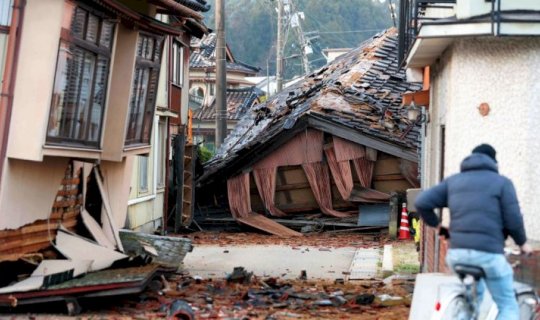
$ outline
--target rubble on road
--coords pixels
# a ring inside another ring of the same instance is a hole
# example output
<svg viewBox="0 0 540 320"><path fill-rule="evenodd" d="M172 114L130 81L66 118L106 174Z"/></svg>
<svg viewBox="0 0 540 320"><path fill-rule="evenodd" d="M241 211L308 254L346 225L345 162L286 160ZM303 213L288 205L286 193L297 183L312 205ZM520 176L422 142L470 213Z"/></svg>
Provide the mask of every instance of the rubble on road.
<svg viewBox="0 0 540 320"><path fill-rule="evenodd" d="M182 306L175 309L188 313L192 309L195 319L315 319L404 319L409 315L410 295L404 297L398 295L400 285L386 286L379 280L356 282L335 283L330 281L283 280L276 278L265 278L251 277L250 281L232 282L225 279L203 279L198 281L189 275L170 275L166 281L170 289L144 293L144 299L135 304L132 299L122 301L107 311L107 316L121 318L125 316L136 318L165 318L170 315L175 303ZM241 274L250 273L240 267L231 274ZM185 319L191 319L187 315Z"/></svg>
<svg viewBox="0 0 540 320"><path fill-rule="evenodd" d="M389 242L384 234L379 232L371 234L347 233L340 233L340 234L324 232L322 233L306 234L302 237L280 238L275 236L256 233L234 233L212 232L205 231L192 233L184 236L192 240L194 245L218 245L222 246L233 245L288 245L297 248L309 246L317 246L323 248L337 248L346 247L369 248Z"/></svg>

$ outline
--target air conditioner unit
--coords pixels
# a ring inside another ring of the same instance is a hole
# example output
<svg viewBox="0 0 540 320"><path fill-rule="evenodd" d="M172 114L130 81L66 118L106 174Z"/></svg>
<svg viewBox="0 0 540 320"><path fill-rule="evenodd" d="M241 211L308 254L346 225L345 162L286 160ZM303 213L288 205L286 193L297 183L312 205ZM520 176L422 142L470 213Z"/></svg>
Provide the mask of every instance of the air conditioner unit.
<svg viewBox="0 0 540 320"><path fill-rule="evenodd" d="M476 16L490 14L494 1L495 9L496 11L500 2L501 11L522 10L540 10L540 1L536 0L456 0L456 17L459 19L465 19Z"/></svg>

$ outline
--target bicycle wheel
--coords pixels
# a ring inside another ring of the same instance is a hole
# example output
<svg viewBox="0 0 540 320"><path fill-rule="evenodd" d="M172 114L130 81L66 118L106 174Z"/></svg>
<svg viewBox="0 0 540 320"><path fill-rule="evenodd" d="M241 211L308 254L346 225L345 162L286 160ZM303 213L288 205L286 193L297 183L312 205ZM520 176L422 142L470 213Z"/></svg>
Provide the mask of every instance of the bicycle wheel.
<svg viewBox="0 0 540 320"><path fill-rule="evenodd" d="M471 320L473 315L471 309L464 296L460 295L451 300L444 312L444 313L440 319L443 320Z"/></svg>
<svg viewBox="0 0 540 320"><path fill-rule="evenodd" d="M525 293L518 294L517 298L520 311L520 320L533 320L538 319L539 316L536 309L537 297L532 293L527 292Z"/></svg>

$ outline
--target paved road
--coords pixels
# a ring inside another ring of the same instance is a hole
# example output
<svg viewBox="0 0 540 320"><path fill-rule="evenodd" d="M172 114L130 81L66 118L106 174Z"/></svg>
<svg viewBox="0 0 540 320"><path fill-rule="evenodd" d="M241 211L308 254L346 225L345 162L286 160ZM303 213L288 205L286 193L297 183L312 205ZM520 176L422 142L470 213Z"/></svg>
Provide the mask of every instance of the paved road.
<svg viewBox="0 0 540 320"><path fill-rule="evenodd" d="M356 268L360 267L370 271L376 270L380 260L380 254L375 254L380 249L357 249L362 253L358 253L356 248L351 247L339 248L332 248L310 247L306 246L298 247L275 245L221 246L198 245L186 256L184 263L187 270L193 275L198 275L204 277L222 277L233 271L234 267L241 266L259 276L267 276L291 279L298 277L302 270L306 270L308 279L328 279L347 278L349 273L359 274L351 269L352 262L356 261ZM366 278L373 277L373 272L365 272Z"/></svg>

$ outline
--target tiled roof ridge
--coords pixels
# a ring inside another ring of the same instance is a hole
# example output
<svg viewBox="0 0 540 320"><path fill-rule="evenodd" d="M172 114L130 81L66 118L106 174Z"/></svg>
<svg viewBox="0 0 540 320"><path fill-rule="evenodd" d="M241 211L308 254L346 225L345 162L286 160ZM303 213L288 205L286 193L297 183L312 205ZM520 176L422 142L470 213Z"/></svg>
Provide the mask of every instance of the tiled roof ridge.
<svg viewBox="0 0 540 320"><path fill-rule="evenodd" d="M254 86L241 88L227 88L226 95L226 99L228 118L230 120L238 120L247 110L260 95L259 89ZM215 119L215 97L211 103L195 111L193 118L199 120L210 120ZM228 105L235 99L242 99L239 104L234 105L232 108Z"/></svg>

